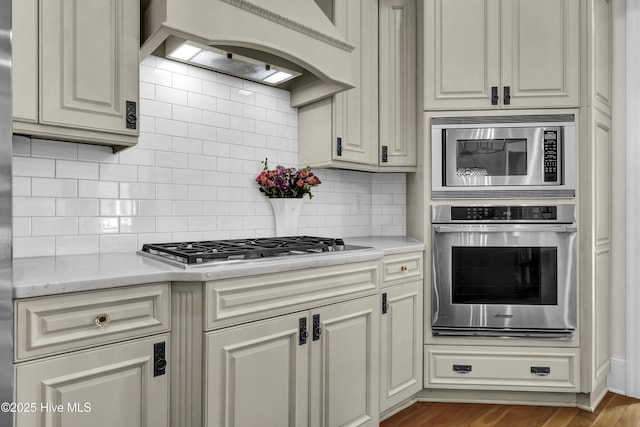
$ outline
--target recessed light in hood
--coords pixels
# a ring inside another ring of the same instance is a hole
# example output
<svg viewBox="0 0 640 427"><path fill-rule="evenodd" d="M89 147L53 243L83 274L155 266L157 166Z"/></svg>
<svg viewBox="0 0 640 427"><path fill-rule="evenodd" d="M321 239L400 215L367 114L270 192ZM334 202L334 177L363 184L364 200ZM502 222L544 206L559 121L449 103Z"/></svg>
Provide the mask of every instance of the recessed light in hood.
<svg viewBox="0 0 640 427"><path fill-rule="evenodd" d="M194 42L181 40L175 37L170 37L165 44L165 53L167 58L247 79L272 86L276 86L301 75L301 71L294 70L278 65L274 65L252 58L209 46L202 45Z"/></svg>

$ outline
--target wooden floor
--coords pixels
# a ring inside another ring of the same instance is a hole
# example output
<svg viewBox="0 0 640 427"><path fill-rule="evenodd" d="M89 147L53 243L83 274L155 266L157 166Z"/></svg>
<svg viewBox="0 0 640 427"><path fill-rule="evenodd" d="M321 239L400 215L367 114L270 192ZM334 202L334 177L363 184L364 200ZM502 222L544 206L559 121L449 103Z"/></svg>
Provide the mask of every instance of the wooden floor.
<svg viewBox="0 0 640 427"><path fill-rule="evenodd" d="M381 423L380 427L543 427L640 427L640 400L627 397L609 392L600 404L594 413L575 408L566 408L531 406L494 405L476 404L419 402L396 414Z"/></svg>

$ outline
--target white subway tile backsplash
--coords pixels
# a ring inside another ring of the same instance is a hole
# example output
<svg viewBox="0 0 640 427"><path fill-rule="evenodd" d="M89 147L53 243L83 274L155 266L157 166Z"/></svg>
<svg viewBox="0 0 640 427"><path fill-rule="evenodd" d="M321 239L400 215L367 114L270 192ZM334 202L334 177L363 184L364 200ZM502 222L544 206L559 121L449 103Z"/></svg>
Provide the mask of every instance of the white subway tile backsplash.
<svg viewBox="0 0 640 427"><path fill-rule="evenodd" d="M139 249L137 242L137 234L119 234L117 235L100 235L99 238L100 252L134 252Z"/></svg>
<svg viewBox="0 0 640 427"><path fill-rule="evenodd" d="M174 167L181 168L188 168L188 159L190 155L186 153L179 153L168 151L156 151L156 166L170 168Z"/></svg>
<svg viewBox="0 0 640 427"><path fill-rule="evenodd" d="M105 181L134 181L134 182L138 180L138 167L134 165L108 164L100 164L100 180Z"/></svg>
<svg viewBox="0 0 640 427"><path fill-rule="evenodd" d="M26 156L31 156L31 139L25 136L19 135L13 135L12 142L12 151L13 155Z"/></svg>
<svg viewBox="0 0 640 427"><path fill-rule="evenodd" d="M32 217L14 217L13 222L12 229L13 237L24 237L31 236L31 225Z"/></svg>
<svg viewBox="0 0 640 427"><path fill-rule="evenodd" d="M203 94L217 98L216 99L216 105L219 98L220 99L230 99L230 90L231 88L227 85L223 83L213 82L207 81L203 81ZM217 105L216 110L218 109Z"/></svg>
<svg viewBox="0 0 640 427"><path fill-rule="evenodd" d="M99 211L99 206L98 199L89 199L67 198L57 198L55 202L56 204L56 216L60 217L69 216L73 217L88 216L97 216Z"/></svg>
<svg viewBox="0 0 640 427"><path fill-rule="evenodd" d="M173 177L173 173L171 167L138 167L138 182L159 183L172 183Z"/></svg>
<svg viewBox="0 0 640 427"><path fill-rule="evenodd" d="M155 232L155 217L120 217L120 233L151 233Z"/></svg>
<svg viewBox="0 0 640 427"><path fill-rule="evenodd" d="M203 178L202 177L202 171L198 170L184 169L173 169L173 184L183 184L202 185Z"/></svg>
<svg viewBox="0 0 640 427"><path fill-rule="evenodd" d="M14 175L12 181L12 194L14 197L18 196L22 196L26 197L31 196L31 178L25 177L20 177Z"/></svg>
<svg viewBox="0 0 640 427"><path fill-rule="evenodd" d="M201 78L193 77L177 73L174 73L172 83L173 88L185 90L189 93L201 93L203 90L203 82Z"/></svg>
<svg viewBox="0 0 640 427"><path fill-rule="evenodd" d="M120 198L125 199L156 199L156 189L155 184L139 182L140 183L129 183L123 182L119 184L119 190Z"/></svg>
<svg viewBox="0 0 640 427"><path fill-rule="evenodd" d="M31 231L32 236L47 236L70 235L78 234L78 219L75 217L36 217L32 218Z"/></svg>
<svg viewBox="0 0 640 427"><path fill-rule="evenodd" d="M238 102L219 98L217 101L217 110L218 112L235 116L243 116L243 104Z"/></svg>
<svg viewBox="0 0 640 427"><path fill-rule="evenodd" d="M31 142L31 157L40 157L60 159L78 160L78 144L74 143L39 139L33 138Z"/></svg>
<svg viewBox="0 0 640 427"><path fill-rule="evenodd" d="M91 197L99 199L118 198L119 196L119 189L118 182L102 181L92 181L80 180L78 183L78 196L82 198L91 198Z"/></svg>
<svg viewBox="0 0 640 427"><path fill-rule="evenodd" d="M95 235L82 235L78 236L60 236L56 237L56 255L77 255L91 253L95 253L99 251L99 238Z"/></svg>
<svg viewBox="0 0 640 427"><path fill-rule="evenodd" d="M78 234L85 235L110 234L114 234L119 232L119 223L117 217L79 217L78 222Z"/></svg>
<svg viewBox="0 0 640 427"><path fill-rule="evenodd" d="M131 216L138 215L139 204L138 200L109 199L105 199L100 201L100 215L105 216Z"/></svg>
<svg viewBox="0 0 640 427"><path fill-rule="evenodd" d="M32 196L37 197L77 197L78 191L77 180L42 178L32 178Z"/></svg>
<svg viewBox="0 0 640 427"><path fill-rule="evenodd" d="M156 199L161 200L188 200L188 186L183 184L156 184Z"/></svg>
<svg viewBox="0 0 640 427"><path fill-rule="evenodd" d="M13 239L13 255L15 258L26 257L49 256L56 255L56 251L55 242L56 238L52 236L48 237L17 237Z"/></svg>
<svg viewBox="0 0 640 427"><path fill-rule="evenodd" d="M173 209L172 210L173 202L169 200L139 200L139 212L140 216L168 216L172 215Z"/></svg>
<svg viewBox="0 0 640 427"><path fill-rule="evenodd" d="M137 251L144 243L191 240L273 236L275 225L268 199L259 191L254 179L263 168L262 161L268 157L270 169L281 163L288 167L297 165L297 110L290 107L289 92L156 57L147 57L140 66L140 136L137 146L115 153L105 146L49 141L13 136L14 257L102 252ZM373 234L405 234L406 176L402 173L373 174L350 171L315 169L323 184L313 189L314 199L305 198L298 231L302 234L342 237Z"/></svg>
<svg viewBox="0 0 640 427"><path fill-rule="evenodd" d="M98 180L99 176L99 164L97 163L78 161L56 160L56 178L63 178L88 179Z"/></svg>
<svg viewBox="0 0 640 427"><path fill-rule="evenodd" d="M14 176L43 177L55 177L55 160L51 159L33 158L28 157L14 156L13 159L13 165L12 167Z"/></svg>
<svg viewBox="0 0 640 427"><path fill-rule="evenodd" d="M168 86L172 85L171 84L172 75L170 71L164 70L159 68L148 66L144 64L140 66L140 78L141 82L149 83L155 85Z"/></svg>

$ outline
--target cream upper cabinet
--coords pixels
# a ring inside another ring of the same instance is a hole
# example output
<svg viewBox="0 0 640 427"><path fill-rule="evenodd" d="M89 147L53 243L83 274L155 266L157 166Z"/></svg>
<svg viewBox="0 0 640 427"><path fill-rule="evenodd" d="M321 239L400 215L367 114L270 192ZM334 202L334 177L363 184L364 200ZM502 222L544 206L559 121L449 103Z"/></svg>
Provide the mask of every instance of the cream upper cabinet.
<svg viewBox="0 0 640 427"><path fill-rule="evenodd" d="M304 166L327 167L369 171L415 171L416 159L416 5L415 0L335 0L325 10L333 13L333 22L355 48L352 54L352 67L356 87L331 97L299 108L299 163Z"/></svg>
<svg viewBox="0 0 640 427"><path fill-rule="evenodd" d="M94 0L90 2L75 0L26 0L15 3L13 14L15 33L14 75L20 76L14 80L14 133L31 135L45 138L111 145L117 150L136 143L138 134L139 62L139 3L123 0Z"/></svg>
<svg viewBox="0 0 640 427"><path fill-rule="evenodd" d="M380 0L379 11L379 163L381 170L397 167L416 167L417 100L416 87L416 57L417 53L416 40L416 0Z"/></svg>
<svg viewBox="0 0 640 427"><path fill-rule="evenodd" d="M333 22L355 48L351 55L352 61L351 66L355 87L330 98L299 108L299 161L301 165L342 167L354 169L373 170L377 167L377 149L378 131L377 127L378 87L377 71L378 65L378 41L377 37L378 1L364 0L333 0Z"/></svg>
<svg viewBox="0 0 640 427"><path fill-rule="evenodd" d="M426 0L424 10L424 110L531 108L579 107L580 80L575 77L580 75L580 0L460 0L456 1Z"/></svg>

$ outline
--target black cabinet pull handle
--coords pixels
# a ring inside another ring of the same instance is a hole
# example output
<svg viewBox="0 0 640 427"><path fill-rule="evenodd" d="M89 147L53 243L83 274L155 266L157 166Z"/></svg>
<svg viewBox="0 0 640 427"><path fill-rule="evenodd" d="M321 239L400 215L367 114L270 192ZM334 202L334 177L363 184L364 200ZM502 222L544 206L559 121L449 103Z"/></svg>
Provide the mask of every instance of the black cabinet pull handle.
<svg viewBox="0 0 640 427"><path fill-rule="evenodd" d="M472 372L472 365L453 365L453 371L457 373L464 374L466 374Z"/></svg>
<svg viewBox="0 0 640 427"><path fill-rule="evenodd" d="M510 105L510 101L511 97L510 92L510 86L505 86L503 89L503 103L506 105Z"/></svg>
<svg viewBox="0 0 640 427"><path fill-rule="evenodd" d="M530 372L538 376L546 376L550 374L550 367L539 367L533 366L530 368Z"/></svg>
<svg viewBox="0 0 640 427"><path fill-rule="evenodd" d="M315 314L314 316L313 314L313 336L312 340L315 341L319 340L322 332L322 328L320 324L320 316L319 314Z"/></svg>
<svg viewBox="0 0 640 427"><path fill-rule="evenodd" d="M383 293L382 296L382 314L386 314L388 312L389 306L388 302L387 293Z"/></svg>
<svg viewBox="0 0 640 427"><path fill-rule="evenodd" d="M309 334L307 330L307 317L303 317L299 319L299 345L305 345L307 342L308 336Z"/></svg>
<svg viewBox="0 0 640 427"><path fill-rule="evenodd" d="M337 156L342 156L343 148L342 143L342 139L341 137L337 137Z"/></svg>
<svg viewBox="0 0 640 427"><path fill-rule="evenodd" d="M498 105L499 98L498 93L498 87L496 86L492 86L491 89L491 105Z"/></svg>

